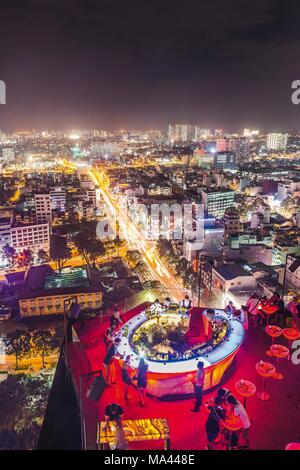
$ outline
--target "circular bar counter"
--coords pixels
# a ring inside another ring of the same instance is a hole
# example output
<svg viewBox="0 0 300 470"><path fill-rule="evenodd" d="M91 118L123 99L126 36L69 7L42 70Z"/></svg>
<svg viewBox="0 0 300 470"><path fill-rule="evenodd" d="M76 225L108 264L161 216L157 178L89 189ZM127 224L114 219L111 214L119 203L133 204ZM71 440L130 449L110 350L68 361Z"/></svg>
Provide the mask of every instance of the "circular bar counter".
<svg viewBox="0 0 300 470"><path fill-rule="evenodd" d="M196 373L199 359L204 363L205 371L204 391L219 384L224 373L232 362L244 339L244 328L240 321L235 317L219 309L214 309L214 318L209 320L212 332L210 337L205 337L191 342L187 339L189 331L189 316L185 313L181 313L176 310L163 310L155 314L149 310L145 310L128 320L119 331L118 335L121 339L121 343L118 349L123 356L131 355L131 362L134 367L138 366L139 358L143 356L148 365L148 381L147 392L154 396L159 397L190 394L194 391L192 381ZM200 315L200 322L207 317L207 309L196 309Z"/></svg>

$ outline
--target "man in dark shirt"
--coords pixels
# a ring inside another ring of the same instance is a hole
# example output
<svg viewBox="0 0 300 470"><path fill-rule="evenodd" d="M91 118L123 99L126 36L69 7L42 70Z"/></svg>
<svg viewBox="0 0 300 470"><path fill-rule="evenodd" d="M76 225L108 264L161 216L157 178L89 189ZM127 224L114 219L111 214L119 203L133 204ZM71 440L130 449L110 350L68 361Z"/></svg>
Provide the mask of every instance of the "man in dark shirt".
<svg viewBox="0 0 300 470"><path fill-rule="evenodd" d="M123 415L123 410L121 406L117 404L113 403L112 403L105 408L105 417L106 421L119 421L121 418L122 413Z"/></svg>
<svg viewBox="0 0 300 470"><path fill-rule="evenodd" d="M123 410L121 406L117 404L113 403L112 403L105 408L105 419L108 429L109 427L109 422L113 421L117 423L120 423L122 418Z"/></svg>
<svg viewBox="0 0 300 470"><path fill-rule="evenodd" d="M115 340L108 349L104 359L103 364L106 374L105 378L108 385L111 385L110 380L111 382L111 366L113 362L115 356L119 354L117 349L120 344L121 340L120 338L116 338Z"/></svg>

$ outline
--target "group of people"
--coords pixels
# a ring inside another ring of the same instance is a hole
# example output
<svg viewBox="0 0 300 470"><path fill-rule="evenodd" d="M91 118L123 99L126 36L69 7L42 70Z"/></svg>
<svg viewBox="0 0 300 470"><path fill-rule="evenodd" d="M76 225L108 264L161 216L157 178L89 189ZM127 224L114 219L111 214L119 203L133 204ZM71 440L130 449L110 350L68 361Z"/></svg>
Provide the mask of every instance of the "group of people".
<svg viewBox="0 0 300 470"><path fill-rule="evenodd" d="M224 445L232 449L245 449L249 448L249 432L251 425L249 416L245 408L239 400L234 395L231 391L221 387L213 399L205 404L208 414L205 426L208 441L207 448L209 450L213 450L219 445L223 438ZM225 424L227 420L231 420L233 416L237 423L239 423L240 429L237 431L229 431Z"/></svg>
<svg viewBox="0 0 300 470"><path fill-rule="evenodd" d="M116 336L118 326L123 324L120 311L114 306L113 312L110 318L110 325L105 333L104 340L106 347L106 353L103 361L103 365L105 370L105 379L108 386L112 386L116 383L114 379L113 369L116 361L119 361L121 368L121 375L124 386L124 397L127 402L129 399L129 389L135 385L138 391L139 402L141 406L145 406L145 399L147 383L147 378L148 366L142 356L136 369L131 363L131 358L129 354L125 358L119 353L118 348L121 342L120 338Z"/></svg>
<svg viewBox="0 0 300 470"><path fill-rule="evenodd" d="M267 313L265 312L271 313L272 321L281 327L292 326L293 328L300 329L300 304L296 296L285 305L284 301L278 293L274 293L269 299L265 296L261 296L254 292L249 298L246 305L242 305L238 310L230 300L224 309L226 312L239 317L245 328L247 330L250 322L255 327L265 325L267 320Z"/></svg>
<svg viewBox="0 0 300 470"><path fill-rule="evenodd" d="M214 398L205 404L208 414L205 424L207 439L207 449L216 449L221 441L230 448L249 448L249 431L251 424L248 414L245 408L232 392L224 388L220 388ZM141 357L137 368L133 367L130 356L123 357L118 350L121 340L116 334L119 326L123 324L120 311L115 306L110 320L110 324L105 335L106 354L103 363L106 374L105 378L108 386L113 385L112 368L116 358L120 363L122 381L124 385L124 399L128 401L130 388L136 387L138 391L138 399L141 406L145 406L145 399L147 384L147 378L148 366L143 357ZM300 329L300 306L298 301L295 297L285 306L283 299L276 293L269 299L253 293L246 303L239 309L235 308L234 303L230 300L224 310L229 313L238 317L246 330L250 321L255 327L266 322L266 315L263 308L274 308L274 321L281 326L287 326L287 319L290 319L292 326ZM117 448L126 448L126 442L122 428L122 418L123 410L121 406L116 404L110 404L105 411L105 418L108 425L110 421L116 421ZM197 371L193 381L195 397L195 404L191 411L199 412L203 402L203 393L205 374L204 363L200 360L197 365ZM229 431L225 422L233 417L240 421L240 431ZM153 309L158 311L162 308L169 308L171 300L167 297L163 304L157 299L153 305ZM191 302L187 295L180 304L180 308L190 310Z"/></svg>

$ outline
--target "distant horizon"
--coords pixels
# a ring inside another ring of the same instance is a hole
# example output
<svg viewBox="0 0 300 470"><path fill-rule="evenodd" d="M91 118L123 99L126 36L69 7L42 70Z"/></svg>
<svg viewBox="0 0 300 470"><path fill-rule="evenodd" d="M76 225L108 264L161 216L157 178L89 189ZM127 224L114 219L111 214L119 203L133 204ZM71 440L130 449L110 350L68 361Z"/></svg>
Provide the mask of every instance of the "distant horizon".
<svg viewBox="0 0 300 470"><path fill-rule="evenodd" d="M126 133L127 132L153 132L157 131L162 132L168 132L168 125L190 125L198 127L200 129L207 129L211 131L222 129L224 134L238 134L242 136L244 129L259 130L259 135L262 135L270 133L283 133L300 132L300 123L298 130L296 127L292 128L279 128L275 129L259 128L259 126L246 126L241 128L240 130L228 129L223 126L214 126L210 127L205 125L199 125L192 122L176 121L165 125L167 126L156 127L130 128L122 127L118 128L100 127L85 127L81 126L67 127L56 127L58 128L42 126L43 127L34 126L26 128L22 128L6 129L0 126L0 131L9 134L19 133L36 132L40 133L45 132L57 132L70 133L73 131L83 132L88 131L88 132L97 131L104 131L113 133L120 132Z"/></svg>
<svg viewBox="0 0 300 470"><path fill-rule="evenodd" d="M138 129L165 128L170 122L200 122L199 127L238 129L246 127L264 129L294 129L300 121L300 106L292 102L292 83L300 79L300 35L299 30L300 2L295 0L252 0L250 8L246 8L240 0L231 0L224 13L224 2L220 0L205 2L190 0L185 4L177 0L170 2L132 0L128 3L115 0L46 0L42 2L35 0L11 0L0 3L1 28L0 33L0 78L6 85L6 104L0 105L0 129L40 128L53 129L77 128Z"/></svg>

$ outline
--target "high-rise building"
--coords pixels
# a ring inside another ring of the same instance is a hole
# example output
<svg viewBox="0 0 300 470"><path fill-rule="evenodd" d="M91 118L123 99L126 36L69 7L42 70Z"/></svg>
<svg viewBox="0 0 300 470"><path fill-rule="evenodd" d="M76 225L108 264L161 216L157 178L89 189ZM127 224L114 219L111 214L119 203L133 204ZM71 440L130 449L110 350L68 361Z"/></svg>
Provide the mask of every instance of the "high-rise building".
<svg viewBox="0 0 300 470"><path fill-rule="evenodd" d="M21 224L17 223L11 227L11 243L14 248L19 251L26 249L31 249L36 252L41 249L49 251L50 242L50 238L49 223L35 224Z"/></svg>
<svg viewBox="0 0 300 470"><path fill-rule="evenodd" d="M223 152L219 152L214 155L214 159L213 166L215 169L228 170L235 170L236 168L236 154L233 152L229 151L225 151Z"/></svg>
<svg viewBox="0 0 300 470"><path fill-rule="evenodd" d="M7 217L1 217L0 220L0 247L2 247L8 244L9 246L11 243L11 218Z"/></svg>
<svg viewBox="0 0 300 470"><path fill-rule="evenodd" d="M182 141L190 141L194 140L195 134L195 127L194 125L186 124L184 125L182 125Z"/></svg>
<svg viewBox="0 0 300 470"><path fill-rule="evenodd" d="M65 212L66 200L66 192L60 187L55 187L50 193L51 209L60 211L61 212Z"/></svg>
<svg viewBox="0 0 300 470"><path fill-rule="evenodd" d="M174 125L169 125L168 134L169 139L173 141L191 141L195 139L195 127L194 125L186 124L178 124Z"/></svg>
<svg viewBox="0 0 300 470"><path fill-rule="evenodd" d="M244 137L250 138L257 137L259 134L259 130L256 130L245 128L243 132Z"/></svg>
<svg viewBox="0 0 300 470"><path fill-rule="evenodd" d="M268 149L275 150L282 150L286 148L287 144L288 135L286 132L285 134L279 133L269 133L267 136L267 141L266 145Z"/></svg>
<svg viewBox="0 0 300 470"><path fill-rule="evenodd" d="M224 137L222 138L220 138L216 139L216 152L225 152L229 150L229 140Z"/></svg>
<svg viewBox="0 0 300 470"><path fill-rule="evenodd" d="M202 191L202 201L204 205L204 210L207 215L217 217L222 217L226 209L234 205L235 192L224 188L222 189L207 189Z"/></svg>
<svg viewBox="0 0 300 470"><path fill-rule="evenodd" d="M51 198L50 194L35 194L35 209L36 221L38 224L41 223L51 222L52 218L51 205Z"/></svg>
<svg viewBox="0 0 300 470"><path fill-rule="evenodd" d="M15 155L14 148L12 147L6 147L8 148L3 148L2 153L3 159L5 163L13 161L15 159Z"/></svg>
<svg viewBox="0 0 300 470"><path fill-rule="evenodd" d="M199 141L205 140L211 136L211 132L210 129L202 129L196 126L195 129L194 141L197 142L201 142Z"/></svg>

